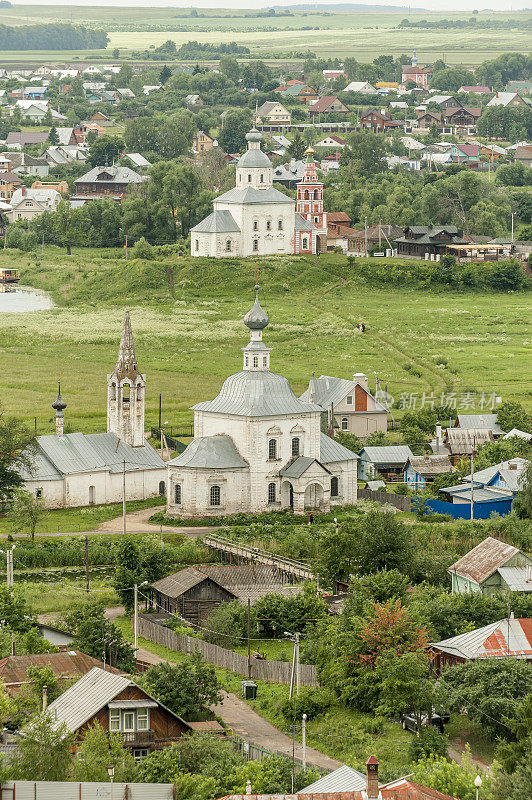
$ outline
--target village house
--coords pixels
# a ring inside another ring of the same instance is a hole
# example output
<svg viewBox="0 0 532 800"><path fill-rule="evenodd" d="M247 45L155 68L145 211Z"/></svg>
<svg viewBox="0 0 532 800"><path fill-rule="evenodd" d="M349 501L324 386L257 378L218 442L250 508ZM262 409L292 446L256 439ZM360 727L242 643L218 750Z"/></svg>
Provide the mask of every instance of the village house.
<svg viewBox="0 0 532 800"><path fill-rule="evenodd" d="M432 256L441 256L447 252L447 244L467 244L468 242L463 236L463 231L452 225L444 226L408 226L403 229L403 235L395 239L399 256L417 257L426 259L427 255Z"/></svg>
<svg viewBox="0 0 532 800"><path fill-rule="evenodd" d="M315 102L318 98L317 92L310 86L298 81L290 81L287 85L279 87L275 89L282 97L295 98L306 105L309 106Z"/></svg>
<svg viewBox="0 0 532 800"><path fill-rule="evenodd" d="M198 131L194 139L192 144L192 148L194 152L201 156L204 155L212 149L214 145L215 140L203 131Z"/></svg>
<svg viewBox="0 0 532 800"><path fill-rule="evenodd" d="M385 446L367 446L362 449L359 454L358 469L358 476L359 480L367 481L379 477L386 481L402 482L404 479L404 470L409 459L413 457L413 454L407 445L387 445Z"/></svg>
<svg viewBox="0 0 532 800"><path fill-rule="evenodd" d="M14 222L21 219L31 220L45 212L55 212L62 198L59 192L52 188L27 188L22 186L13 193L11 200L11 210L7 214L9 221Z"/></svg>
<svg viewBox="0 0 532 800"><path fill-rule="evenodd" d="M0 198L6 202L11 203L12 197L22 184L23 182L20 176L9 171L2 171L0 174Z"/></svg>
<svg viewBox="0 0 532 800"><path fill-rule="evenodd" d="M205 103L201 97L197 94L190 94L185 97L185 101L186 105L190 108L199 108L204 107Z"/></svg>
<svg viewBox="0 0 532 800"><path fill-rule="evenodd" d="M318 142L314 145L314 148L328 148L343 149L346 145L346 140L336 135L328 135L323 139Z"/></svg>
<svg viewBox="0 0 532 800"><path fill-rule="evenodd" d="M279 571L270 566L251 564L249 565L212 565L188 567L155 582L151 586L155 593L156 606L165 613L178 615L194 626L204 625L211 612L222 604L237 600L244 605L249 601L253 604L268 593L280 594L286 597L293 597L301 592L303 587L286 583Z"/></svg>
<svg viewBox="0 0 532 800"><path fill-rule="evenodd" d="M330 114L334 113L339 114L345 114L349 113L348 107L336 96L330 96L327 95L319 97L313 104L309 106L309 113L313 116L324 114Z"/></svg>
<svg viewBox="0 0 532 800"><path fill-rule="evenodd" d="M452 565L448 570L452 579L452 593L480 592L487 595L502 591L532 591L532 557L515 547L492 537L488 537Z"/></svg>
<svg viewBox="0 0 532 800"><path fill-rule="evenodd" d="M265 125L282 125L280 126L290 125L291 121L291 114L281 103L274 101L266 101L257 109L254 115L254 123L256 126Z"/></svg>
<svg viewBox="0 0 532 800"><path fill-rule="evenodd" d="M458 91L458 93L467 93L471 92L475 94L491 94L491 90L488 86L475 85L471 86L461 86Z"/></svg>
<svg viewBox="0 0 532 800"><path fill-rule="evenodd" d="M374 108L370 108L363 112L360 117L360 127L364 130L370 130L376 133L382 132L388 129L392 128L394 129L402 126L402 124L394 120L382 109L380 111Z"/></svg>
<svg viewBox="0 0 532 800"><path fill-rule="evenodd" d="M320 235L325 232L323 205L323 185L318 181L312 151L308 151L301 184L298 188L298 198L296 202L273 186L274 172L271 161L261 148L262 134L254 128L247 136L248 149L238 160L236 170L236 186L213 200L213 212L191 229L191 256L225 257L316 252L316 247L320 242ZM309 217L316 218L318 223L311 222Z"/></svg>
<svg viewBox="0 0 532 800"><path fill-rule="evenodd" d="M76 650L69 650L55 653L19 655L7 656L0 660L0 679L8 694L12 697L17 696L28 682L28 669L37 667L41 668L48 667L58 679L59 685L64 691L72 683L73 679L77 680L95 667L107 670L115 674L123 674L120 670L108 665L91 656Z"/></svg>
<svg viewBox="0 0 532 800"><path fill-rule="evenodd" d="M49 112L52 118L52 122L66 121L67 117L59 113L50 107L47 101L17 100L16 105L21 111L22 118L38 124L42 124L48 112Z"/></svg>
<svg viewBox="0 0 532 800"><path fill-rule="evenodd" d="M124 747L128 749L137 761L153 751L169 747L177 739L190 732L192 728L187 723L126 676L94 667L48 706L48 711L57 729L63 724L69 734L74 734L77 745L91 726L96 725L106 731L118 734L122 737Z"/></svg>
<svg viewBox="0 0 532 800"><path fill-rule="evenodd" d="M381 224L354 231L349 235L348 248L348 253L362 256L370 253L377 247L382 252L395 249L395 240L403 234L403 228L397 225Z"/></svg>
<svg viewBox="0 0 532 800"><path fill-rule="evenodd" d="M347 85L343 91L347 92L348 91L365 94L378 94L377 89L373 85L366 81L352 81Z"/></svg>
<svg viewBox="0 0 532 800"><path fill-rule="evenodd" d="M426 105L433 104L437 105L443 109L457 109L462 107L462 103L455 96L451 95L439 95L435 94L433 95L429 95L426 100Z"/></svg>
<svg viewBox="0 0 532 800"><path fill-rule="evenodd" d="M263 331L269 323L268 314L260 307L257 286L255 303L243 319L250 332L250 343L243 348L243 370L227 377L214 400L194 404L194 438L182 454L168 462L167 513L174 516L212 515L292 509L301 515L308 508L328 509L332 506L356 503L356 455L321 431L322 407L316 403L302 400L295 395L286 378L270 371L270 349L262 340Z"/></svg>
<svg viewBox="0 0 532 800"><path fill-rule="evenodd" d="M486 427L470 428L468 429L455 427L447 428L442 434L442 426L437 423L435 437L431 442L431 446L434 452L438 454L446 454L450 456L453 465L462 458L466 456L468 457L482 445L495 440L492 431Z"/></svg>
<svg viewBox="0 0 532 800"><path fill-rule="evenodd" d="M129 312L126 312L116 367L107 377L107 432L86 434L82 433L64 433L64 412L66 405L60 393L52 406L55 411L56 434L36 436L36 451L29 453L30 465L21 470L25 489L41 499L46 508L66 508L118 502L123 499L124 471L126 500L138 500L165 494L166 464L144 437L146 376L139 372L135 354Z"/></svg>
<svg viewBox="0 0 532 800"><path fill-rule="evenodd" d="M532 168L532 145L522 145L516 148L515 155L515 161L520 163L529 168Z"/></svg>
<svg viewBox="0 0 532 800"><path fill-rule="evenodd" d="M509 91L507 92L496 92L495 96L488 102L486 107L502 106L505 107L528 107L529 103L521 95L516 92Z"/></svg>
<svg viewBox="0 0 532 800"><path fill-rule="evenodd" d="M522 488L522 482L529 462L523 458L517 457L475 472L471 475L465 476L461 479L470 485L472 480L474 485L486 487L494 487L508 492L512 492L515 496Z"/></svg>
<svg viewBox="0 0 532 800"><path fill-rule="evenodd" d="M6 138L5 144L8 148L21 150L23 148L28 145L42 144L49 140L49 131L34 131L32 132L9 132Z"/></svg>
<svg viewBox="0 0 532 800"><path fill-rule="evenodd" d="M424 489L439 475L447 474L457 470L452 465L448 455L437 455L425 453L421 456L412 456L408 459L404 473L404 482L412 489L416 491Z"/></svg>
<svg viewBox="0 0 532 800"><path fill-rule="evenodd" d="M125 165L135 169L147 171L153 164L145 158L142 154L138 153L125 153L120 156L120 160L125 163Z"/></svg>
<svg viewBox="0 0 532 800"><path fill-rule="evenodd" d="M279 183L292 190L296 189L303 176L305 167L305 161L299 160L291 159L289 163L280 165L273 170L273 183Z"/></svg>
<svg viewBox="0 0 532 800"><path fill-rule="evenodd" d="M362 373L356 373L351 380L323 375L318 378L312 377L307 388L300 398L306 402L318 404L326 415L328 424L344 432L351 433L363 439L377 431L386 432L388 410L369 390L367 377Z"/></svg>
<svg viewBox="0 0 532 800"><path fill-rule="evenodd" d="M532 619L528 618L515 619L513 611L509 617L462 634L431 644L432 667L438 677L449 667L479 659L496 658L494 659L511 658L532 662Z"/></svg>
<svg viewBox="0 0 532 800"><path fill-rule="evenodd" d="M49 173L49 165L45 158L37 157L29 155L23 152L10 152L8 153L3 153L0 157L7 160L8 164L8 169L13 173L20 175L34 175L42 177L47 177Z"/></svg>
<svg viewBox="0 0 532 800"><path fill-rule="evenodd" d="M465 430L488 430L495 440L505 433L498 422L497 413L480 414L458 414L453 427Z"/></svg>
<svg viewBox="0 0 532 800"><path fill-rule="evenodd" d="M481 115L482 111L481 107L447 107L444 112L446 125L451 125L454 130L454 135L461 134L468 136L476 134L476 124Z"/></svg>
<svg viewBox="0 0 532 800"><path fill-rule="evenodd" d="M102 167L95 167L87 173L74 181L75 187L75 192L70 199L85 202L96 199L101 199L108 197L120 202L130 186L139 186L146 178L128 167L122 166L104 166Z"/></svg>
<svg viewBox="0 0 532 800"><path fill-rule="evenodd" d="M88 152L86 148L76 145L58 145L49 147L44 153L44 157L50 166L67 165L76 162L83 162L87 160Z"/></svg>

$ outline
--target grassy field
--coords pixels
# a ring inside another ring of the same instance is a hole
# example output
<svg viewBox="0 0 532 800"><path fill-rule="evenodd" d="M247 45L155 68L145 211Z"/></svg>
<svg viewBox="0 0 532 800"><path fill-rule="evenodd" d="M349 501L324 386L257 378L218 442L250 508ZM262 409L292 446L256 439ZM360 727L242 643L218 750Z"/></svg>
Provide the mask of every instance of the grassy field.
<svg viewBox="0 0 532 800"><path fill-rule="evenodd" d="M241 319L252 303L255 263L245 260L167 259L173 271L174 297L170 293L164 262L127 262L107 251L78 250L69 258L56 248L48 248L43 257L0 249L0 265L20 267L23 282L52 291L60 306L49 311L0 314L0 398L5 410L32 422L37 415L38 433L51 432L57 375L61 372L68 430L105 431L106 375L115 364L125 309L131 310L138 362L148 377L146 426L157 425L158 397L162 393L163 423L191 422L190 405L215 395L226 376L241 369L241 348L249 338ZM373 386L376 371L382 387L398 398L402 393L430 393L478 391L518 400L532 410L532 383L528 360L531 318L529 293L462 293L364 285L350 276L345 256L329 254L318 261L312 257L273 258L261 261L262 300L272 319L265 338L272 347L272 369L285 375L299 394L305 389L313 371L346 377L363 370ZM355 326L360 320L368 326L364 335Z"/></svg>
<svg viewBox="0 0 532 800"><path fill-rule="evenodd" d="M192 39L202 42L221 43L229 39L245 44L258 53L284 53L309 49L324 57L353 55L360 61L369 61L381 54L399 55L411 52L415 45L421 63L443 58L450 64L463 64L473 66L499 53L511 50L527 52L530 46L529 35L522 25L522 21L530 17L529 13L499 14L491 12L479 15L479 19L516 20L512 29L401 29L396 26L405 15L411 20L449 18L468 19L471 14L397 11L370 13L296 13L291 16L255 17L245 10L199 9L200 17L190 17L190 12L174 8L151 8L148 23L144 9L138 8L75 6L21 6L0 10L0 23L11 25L61 21L103 27L110 32L110 42L106 51L54 52L5 52L2 58L8 61L56 60L61 61L99 57L109 59L114 48L120 48L120 58L128 57L133 50L143 50L171 39L179 45ZM264 31L275 32L275 36L264 36Z"/></svg>

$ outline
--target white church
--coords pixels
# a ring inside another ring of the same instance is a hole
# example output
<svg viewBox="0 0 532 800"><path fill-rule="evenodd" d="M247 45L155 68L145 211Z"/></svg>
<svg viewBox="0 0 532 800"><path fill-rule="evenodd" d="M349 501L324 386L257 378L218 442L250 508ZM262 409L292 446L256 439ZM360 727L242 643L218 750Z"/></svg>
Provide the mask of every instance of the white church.
<svg viewBox="0 0 532 800"><path fill-rule="evenodd" d="M126 312L116 366L113 372L107 376L107 433L64 433L64 412L66 404L61 396L61 388L54 404L56 433L37 437L35 451L28 454L29 465L21 470L25 489L40 498L46 508L62 508L122 502L124 484L126 500L140 500L164 494L166 486L166 465L159 454L144 438L146 376L140 373L136 359L129 312Z"/></svg>
<svg viewBox="0 0 532 800"><path fill-rule="evenodd" d="M225 379L217 398L194 405L194 439L182 454L168 462L167 513L174 516L223 515L239 512L258 512L286 509L302 514L307 509L327 510L333 505L355 504L357 497L357 456L321 431L322 406L297 398L286 378L270 371L270 348L263 342L263 331L269 323L268 314L260 307L257 285L255 303L243 319L250 332L250 342L243 348L243 369Z"/></svg>
<svg viewBox="0 0 532 800"><path fill-rule="evenodd" d="M304 177L297 188L297 203L273 186L273 166L268 156L261 150L262 134L253 128L246 136L248 148L236 165L236 186L213 200L213 212L191 230L191 255L201 257L237 257L313 253L320 249L326 249L326 215L323 211L323 184L318 183L312 148L306 151L307 160Z"/></svg>

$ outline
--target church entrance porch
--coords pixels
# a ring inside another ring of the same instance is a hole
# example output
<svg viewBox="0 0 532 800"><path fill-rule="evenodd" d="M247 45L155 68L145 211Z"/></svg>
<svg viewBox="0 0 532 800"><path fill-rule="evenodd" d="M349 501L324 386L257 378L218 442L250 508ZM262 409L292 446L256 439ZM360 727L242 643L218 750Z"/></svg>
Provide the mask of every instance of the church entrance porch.
<svg viewBox="0 0 532 800"><path fill-rule="evenodd" d="M284 481L282 485L281 490L281 507L284 509L289 508L294 510L294 492L292 484L288 481Z"/></svg>
<svg viewBox="0 0 532 800"><path fill-rule="evenodd" d="M305 489L304 498L304 509L315 509L324 510L324 489L322 485L316 482L311 484Z"/></svg>

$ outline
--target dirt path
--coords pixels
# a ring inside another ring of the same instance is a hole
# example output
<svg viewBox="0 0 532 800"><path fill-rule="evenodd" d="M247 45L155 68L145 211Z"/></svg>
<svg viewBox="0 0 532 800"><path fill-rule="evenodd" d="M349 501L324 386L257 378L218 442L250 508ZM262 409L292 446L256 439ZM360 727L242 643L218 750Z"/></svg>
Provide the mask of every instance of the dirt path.
<svg viewBox="0 0 532 800"><path fill-rule="evenodd" d="M465 745L461 742L455 739L450 741L448 748L448 754L451 759L459 764L462 764L464 753L465 755ZM471 761L477 768L480 774L490 771L490 764L487 762L471 753Z"/></svg>

